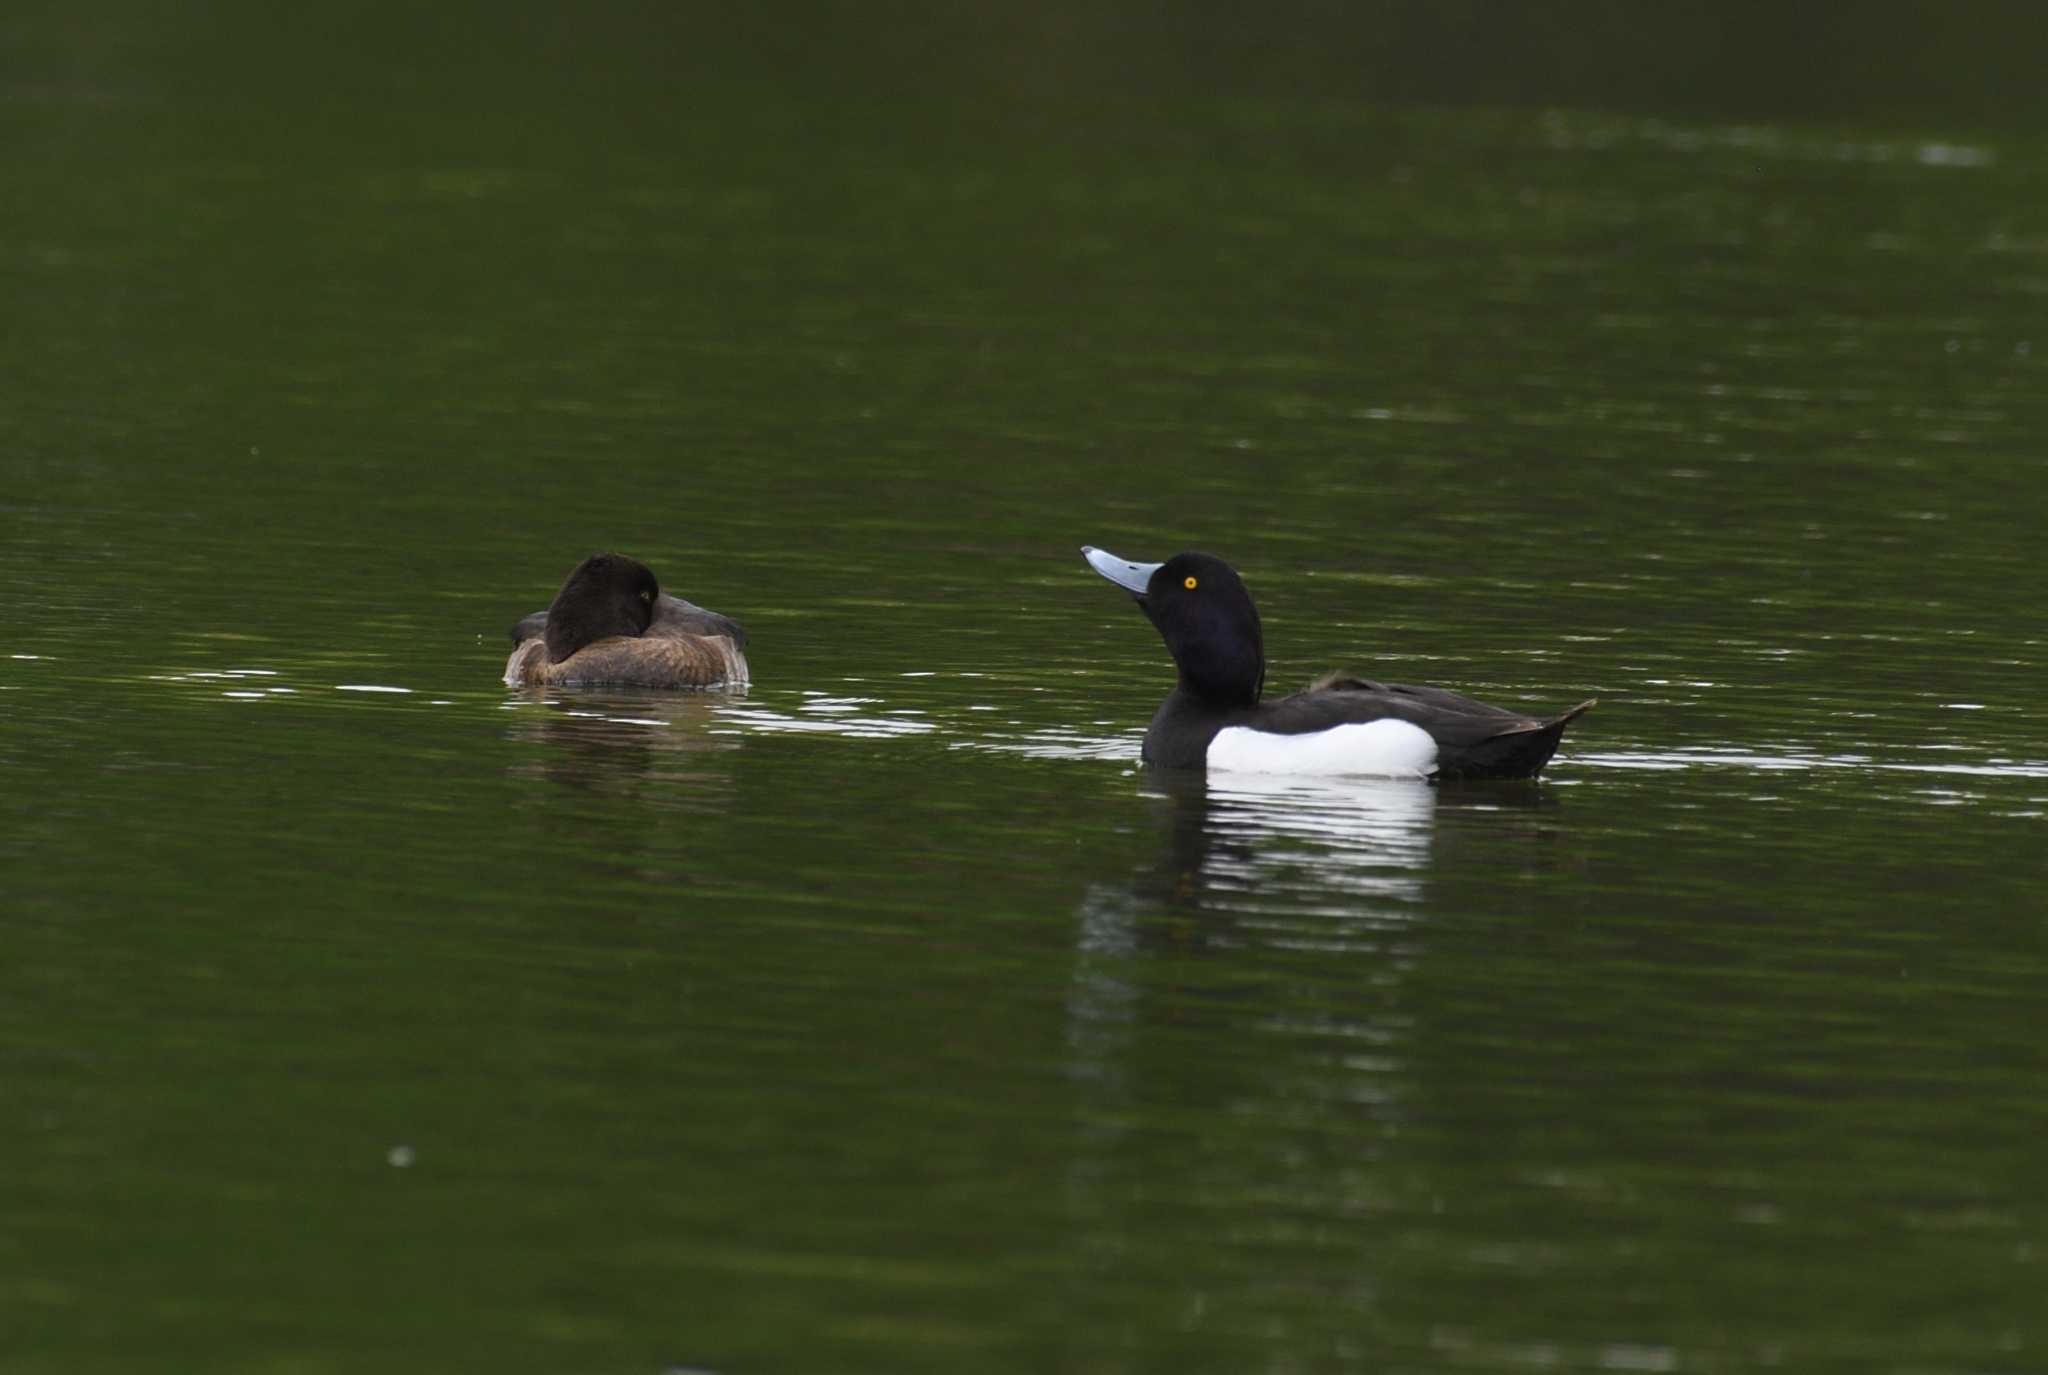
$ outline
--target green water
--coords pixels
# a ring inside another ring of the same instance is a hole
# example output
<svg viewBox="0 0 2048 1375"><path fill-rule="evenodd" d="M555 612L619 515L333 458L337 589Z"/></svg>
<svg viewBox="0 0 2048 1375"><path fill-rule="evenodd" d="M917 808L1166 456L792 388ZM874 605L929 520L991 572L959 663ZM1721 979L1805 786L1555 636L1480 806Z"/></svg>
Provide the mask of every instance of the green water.
<svg viewBox="0 0 2048 1375"><path fill-rule="evenodd" d="M1462 89L1426 24L1350 73L1358 33L1049 9L733 21L707 11L336 8L326 17L31 6L0 26L0 607L0 1371L1606 1370L2018 1371L2044 1368L2043 740L2040 533L2048 524L2047 147L1986 113L2013 63L1988 62L1980 105L1922 85L1882 118L1886 47L1808 91L1789 47L1753 102L1726 55L1602 85L1581 107L1490 52ZM1231 558L1260 600L1276 686L1340 665L1549 710L1599 696L1541 784L1506 789L1159 778L1137 770L1137 738L1170 678L1156 635L1077 555L1084 541L1146 559L1197 546ZM596 548L636 553L675 591L747 623L756 687L741 696L506 692L504 629Z"/></svg>

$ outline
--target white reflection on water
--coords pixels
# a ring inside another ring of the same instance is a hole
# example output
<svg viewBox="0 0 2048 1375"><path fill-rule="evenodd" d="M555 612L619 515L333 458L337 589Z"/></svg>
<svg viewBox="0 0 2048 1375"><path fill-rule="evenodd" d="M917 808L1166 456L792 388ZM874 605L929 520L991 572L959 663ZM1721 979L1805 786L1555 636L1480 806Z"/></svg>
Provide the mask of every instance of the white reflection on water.
<svg viewBox="0 0 2048 1375"><path fill-rule="evenodd" d="M1096 735L1077 730L1051 728L1014 733L991 733L975 739L951 742L950 748L1017 754L1032 758L1075 760L1089 759L1125 761L1134 764L1139 761L1142 732L1108 736Z"/></svg>
<svg viewBox="0 0 2048 1375"><path fill-rule="evenodd" d="M1419 874L1426 866L1438 792L1419 780L1364 778L1341 779L1243 773L1213 773L1206 779L1207 827L1213 838L1203 857L1207 881L1221 889L1238 891L1254 902L1275 883L1324 895L1305 907L1290 901L1288 908L1351 922L1364 915L1350 900L1363 896L1413 903L1423 895Z"/></svg>
<svg viewBox="0 0 2048 1375"><path fill-rule="evenodd" d="M759 688L741 687L684 693L652 689L562 689L517 693L504 705L515 711L529 705L546 705L572 717L596 717L616 723L694 731L727 745L748 734L814 734L858 738L876 738L926 735L938 728L921 710L888 706L883 698L808 691L764 694Z"/></svg>
<svg viewBox="0 0 2048 1375"><path fill-rule="evenodd" d="M499 709L518 712L538 706L645 728L680 728L719 737L795 733L856 738L947 737L947 747L1052 760L1138 763L1142 730L1099 719L1077 727L1025 727L1016 719L990 723L986 714L1004 709L986 702L943 703L922 695L907 707L880 696L813 690L764 694L741 689L690 693L626 689L545 689L486 695ZM1927 775L1994 780L2048 780L2048 759L2008 757L1978 744L1943 742L1889 748L1883 756L1790 743L1580 751L1564 754L1544 777L1549 785L1587 784L1602 771L1752 770L1764 774L1833 771L1882 776ZM1325 849L1319 861L1326 878L1359 853L1358 836L1375 836L1365 852L1384 864L1398 848L1389 839L1399 828L1385 800L1404 795L1428 803L1431 795L1406 783L1393 795L1368 786L1377 780L1288 779L1253 775L1217 775L1207 782L1211 805L1238 809L1240 826L1265 830L1269 839L1321 830ZM426 688L386 683L333 683L317 679L294 688L287 669L240 665L147 675L147 680L204 689L217 699L246 703L281 700L385 699L397 710L407 703L444 707L487 699L485 695L421 697ZM1934 704L1965 719L1993 711L1986 703L1957 701ZM911 680L982 675L923 671L896 675ZM1946 801L1971 795L1922 790L1905 796Z"/></svg>
<svg viewBox="0 0 2048 1375"><path fill-rule="evenodd" d="M1988 146L1912 139L1843 138L1829 133L1759 125L1691 124L1664 119L1553 112L1544 118L1545 139L1553 149L1598 152L1634 145L1685 155L1731 150L1752 157L1772 157L1795 161L1864 164L1912 163L1931 168L1977 170L1994 166L1997 152Z"/></svg>
<svg viewBox="0 0 2048 1375"><path fill-rule="evenodd" d="M1680 750L1573 753L1570 764L1595 769L1653 770L1673 771L1702 768L1745 768L1763 771L1796 771L1844 770L1883 773L1910 773L2020 779L2048 779L2048 762L1993 758L1979 762L1956 760L1883 760L1859 753L1833 753L1787 746L1774 750L1700 747ZM1968 746L1942 744L1922 747L1921 754L1971 753Z"/></svg>
<svg viewBox="0 0 2048 1375"><path fill-rule="evenodd" d="M220 670L194 670L185 672L147 675L150 681L221 688L218 695L225 700L256 701L299 695L300 689L266 681L280 678L283 671L270 668L238 667ZM413 689L359 685L331 685L334 691L369 692L410 695Z"/></svg>
<svg viewBox="0 0 2048 1375"><path fill-rule="evenodd" d="M719 709L717 730L724 734L761 733L812 733L864 738L923 735L937 729L933 723L904 709L883 709L883 699L863 696L838 696L806 692L792 710L779 710L758 702L730 703Z"/></svg>

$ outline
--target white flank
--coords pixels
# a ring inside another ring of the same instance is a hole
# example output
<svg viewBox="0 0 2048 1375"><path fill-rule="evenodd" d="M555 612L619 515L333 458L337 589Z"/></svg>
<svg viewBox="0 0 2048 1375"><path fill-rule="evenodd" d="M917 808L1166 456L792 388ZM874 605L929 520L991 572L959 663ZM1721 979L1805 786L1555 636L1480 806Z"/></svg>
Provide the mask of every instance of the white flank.
<svg viewBox="0 0 2048 1375"><path fill-rule="evenodd" d="M1437 744L1424 729L1402 720L1385 718L1367 723L1347 723L1319 732L1284 735L1239 726L1223 729L1211 740L1206 757L1210 770L1271 774L1364 775L1387 777L1426 777L1436 768Z"/></svg>

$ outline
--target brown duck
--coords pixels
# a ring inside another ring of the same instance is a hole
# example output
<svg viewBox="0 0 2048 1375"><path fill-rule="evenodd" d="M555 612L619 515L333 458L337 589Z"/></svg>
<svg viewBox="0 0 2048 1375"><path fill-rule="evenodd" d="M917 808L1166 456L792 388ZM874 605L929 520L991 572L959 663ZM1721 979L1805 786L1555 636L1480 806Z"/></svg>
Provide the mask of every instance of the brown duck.
<svg viewBox="0 0 2048 1375"><path fill-rule="evenodd" d="M745 686L749 681L745 630L735 621L662 592L652 571L635 559L613 552L587 558L573 570L547 610L524 617L510 629L515 648L505 666L504 681L511 686L627 686L677 689Z"/></svg>

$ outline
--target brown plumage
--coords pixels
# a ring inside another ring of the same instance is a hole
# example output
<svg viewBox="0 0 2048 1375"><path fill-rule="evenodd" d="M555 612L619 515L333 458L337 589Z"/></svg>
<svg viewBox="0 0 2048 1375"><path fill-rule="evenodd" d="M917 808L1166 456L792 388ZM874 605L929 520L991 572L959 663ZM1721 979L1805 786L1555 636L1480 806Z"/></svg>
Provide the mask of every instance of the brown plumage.
<svg viewBox="0 0 2048 1375"><path fill-rule="evenodd" d="M588 558L571 573L543 619L530 617L520 623L538 632L520 642L507 661L503 680L510 686L632 686L662 688L698 688L748 684L744 631L732 621L690 606L696 617L668 615L673 599L663 597L650 569L623 555L607 554Z"/></svg>
<svg viewBox="0 0 2048 1375"><path fill-rule="evenodd" d="M650 634L639 637L612 637L587 645L559 663L549 662L544 639L531 639L510 655L505 676L508 685L602 686L619 685L670 688L692 688L745 685L749 680L744 654L727 638Z"/></svg>

